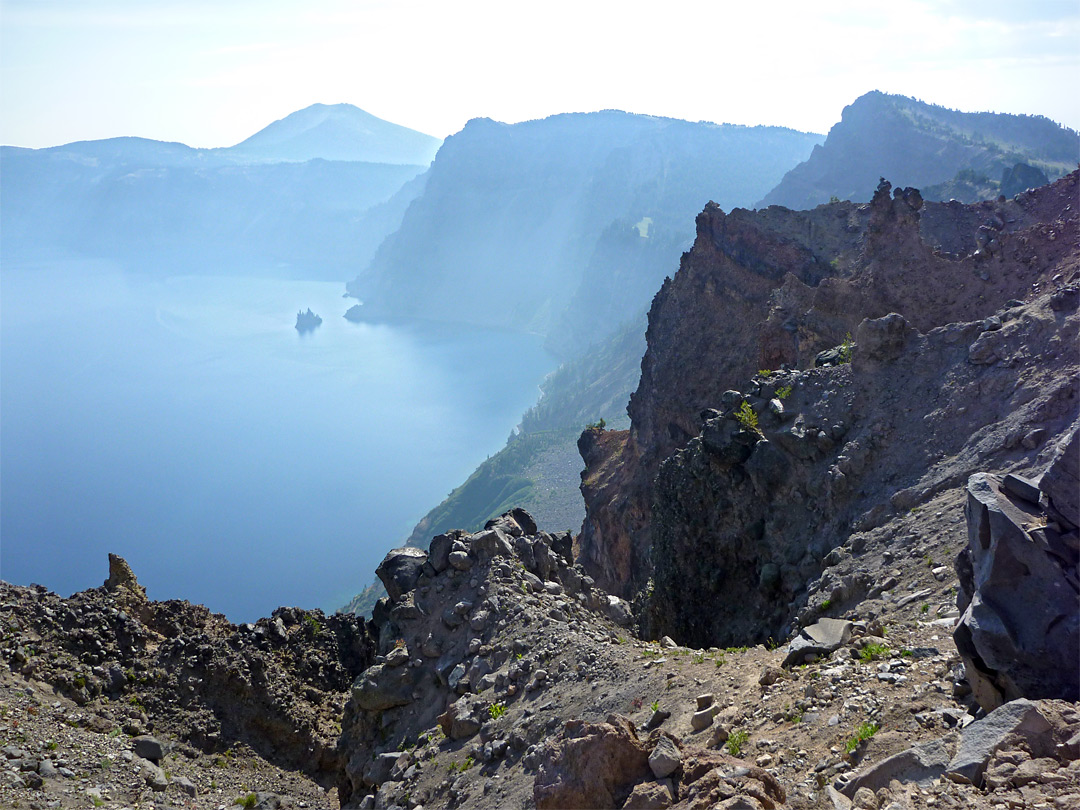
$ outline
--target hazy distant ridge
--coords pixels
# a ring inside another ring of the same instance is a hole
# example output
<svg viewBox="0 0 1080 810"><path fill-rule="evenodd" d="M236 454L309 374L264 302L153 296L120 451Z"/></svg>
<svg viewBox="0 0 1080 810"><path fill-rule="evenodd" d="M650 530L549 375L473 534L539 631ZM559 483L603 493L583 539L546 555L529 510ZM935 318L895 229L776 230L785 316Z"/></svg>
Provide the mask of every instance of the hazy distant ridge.
<svg viewBox="0 0 1080 810"><path fill-rule="evenodd" d="M114 260L130 268L190 272L271 273L306 278L343 279L367 263L386 235L396 229L409 202L424 189L421 174L440 141L379 119L349 105L315 105L276 122L234 148L204 149L134 137L79 142L43 149L0 147L0 219L5 257L75 256ZM400 160L408 155L416 159L411 165Z"/></svg>
<svg viewBox="0 0 1080 810"><path fill-rule="evenodd" d="M1021 161L1041 169L1052 181L1075 168L1080 148L1078 133L1041 116L961 112L911 98L874 91L861 96L843 110L842 117L808 159L789 172L756 206L781 205L798 211L828 202L831 196L860 202L871 198L881 176L900 187L913 186L932 196L930 187L948 183L963 170L997 183L1003 172Z"/></svg>
<svg viewBox="0 0 1080 810"><path fill-rule="evenodd" d="M781 128L720 125L606 111L563 115L510 125L477 118L446 140L433 163L425 193L408 209L399 231L388 238L367 270L348 287L363 302L364 317L408 317L469 323L546 334L551 346L566 357L604 337L645 308L665 274L671 272L693 239L695 215L712 199L726 208L753 203L810 152L821 136Z"/></svg>

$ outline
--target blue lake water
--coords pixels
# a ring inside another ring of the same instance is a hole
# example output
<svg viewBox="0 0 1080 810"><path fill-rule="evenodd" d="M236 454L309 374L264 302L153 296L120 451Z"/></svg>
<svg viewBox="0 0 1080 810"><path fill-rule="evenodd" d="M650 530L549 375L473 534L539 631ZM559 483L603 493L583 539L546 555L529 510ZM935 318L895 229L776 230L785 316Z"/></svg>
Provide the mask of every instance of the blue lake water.
<svg viewBox="0 0 1080 810"><path fill-rule="evenodd" d="M335 609L372 580L383 554L486 457L501 448L520 414L536 400L538 383L556 364L533 336L434 326L352 324L341 317L350 304L341 284L203 275L155 279L92 263L56 263L4 268L0 280L0 578L19 584L39 583L64 595L101 584L107 576L107 551L126 557L152 599L182 598L202 603L236 621L250 621L282 604ZM294 330L296 312L309 306L324 319L323 325L305 336Z"/></svg>

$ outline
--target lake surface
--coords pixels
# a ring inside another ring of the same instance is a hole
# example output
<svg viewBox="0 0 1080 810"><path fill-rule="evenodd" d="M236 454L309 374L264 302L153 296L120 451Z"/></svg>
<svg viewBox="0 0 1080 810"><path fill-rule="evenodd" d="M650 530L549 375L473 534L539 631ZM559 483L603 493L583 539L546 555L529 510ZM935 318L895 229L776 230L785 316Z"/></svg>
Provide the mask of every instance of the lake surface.
<svg viewBox="0 0 1080 810"><path fill-rule="evenodd" d="M182 598L202 603L236 621L251 621L281 605L335 609L372 581L379 560L486 457L500 449L520 416L536 400L538 382L557 365L535 337L437 326L353 324L340 317L350 304L341 284L203 275L153 279L93 263L54 263L3 268L0 290L0 578L19 584L39 583L64 595L101 584L107 576L107 551L126 557L152 599ZM310 307L325 320L314 332L301 336L294 328L296 311Z"/></svg>

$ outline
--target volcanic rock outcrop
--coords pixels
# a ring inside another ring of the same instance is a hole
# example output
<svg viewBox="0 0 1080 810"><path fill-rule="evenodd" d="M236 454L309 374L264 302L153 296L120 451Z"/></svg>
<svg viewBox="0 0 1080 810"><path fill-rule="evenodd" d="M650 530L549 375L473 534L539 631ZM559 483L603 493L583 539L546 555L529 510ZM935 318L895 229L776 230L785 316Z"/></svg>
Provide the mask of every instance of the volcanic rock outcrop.
<svg viewBox="0 0 1080 810"><path fill-rule="evenodd" d="M988 711L1019 697L1080 700L1080 663L1076 660L1080 646L1080 581L1077 576L1080 548L1075 510L1077 435L1075 429L1045 474L1033 480L1012 474L1002 477L980 473L973 475L967 485L968 547L957 557L956 568L960 583L959 606L963 612L953 635L963 657L976 699ZM1044 488L1064 494L1062 508L1044 492Z"/></svg>
<svg viewBox="0 0 1080 810"><path fill-rule="evenodd" d="M819 573L897 531L903 516L939 493L959 488L974 471L1030 468L1046 442L1076 422L1078 246L1077 173L1054 184L1007 200L971 205L925 203L915 189L892 189L883 181L868 206L839 202L801 213L779 208L726 214L711 205L698 218L698 240L652 303L641 382L630 403L631 429L623 434L590 432L580 442L586 463L582 487L588 513L579 542L581 561L600 586L630 599L652 579L652 597L642 601L650 633L697 644L780 639L827 607L863 598L882 583L864 569L835 584Z"/></svg>

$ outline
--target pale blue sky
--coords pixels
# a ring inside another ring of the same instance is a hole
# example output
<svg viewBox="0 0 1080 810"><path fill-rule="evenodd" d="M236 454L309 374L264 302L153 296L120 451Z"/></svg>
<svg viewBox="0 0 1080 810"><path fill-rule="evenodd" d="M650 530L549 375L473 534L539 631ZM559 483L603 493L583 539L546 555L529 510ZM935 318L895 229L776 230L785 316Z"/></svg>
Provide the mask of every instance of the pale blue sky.
<svg viewBox="0 0 1080 810"><path fill-rule="evenodd" d="M867 90L881 89L960 109L1039 114L1080 129L1080 3L1075 0L894 0L886 4L858 0L743 2L724 0L664 1L551 0L534 4L471 0L213 0L0 0L0 143L34 147L120 135L135 135L199 146L223 146L238 142L272 121L315 102L354 104L380 117L441 137L459 130L470 117L484 116L511 122L563 112L611 108L697 120L774 124L826 133L846 105Z"/></svg>

